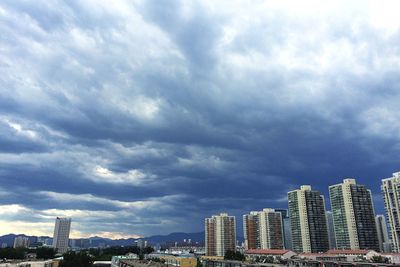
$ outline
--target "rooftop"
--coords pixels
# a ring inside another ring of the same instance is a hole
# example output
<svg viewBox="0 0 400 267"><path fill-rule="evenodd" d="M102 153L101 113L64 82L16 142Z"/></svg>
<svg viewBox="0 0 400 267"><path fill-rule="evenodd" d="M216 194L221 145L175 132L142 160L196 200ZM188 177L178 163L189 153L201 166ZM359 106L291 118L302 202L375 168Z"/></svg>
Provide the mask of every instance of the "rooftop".
<svg viewBox="0 0 400 267"><path fill-rule="evenodd" d="M365 255L371 251L374 251L372 250L361 250L363 249L355 250L348 250L344 249L344 250L337 249L327 250L326 254L335 254L352 255Z"/></svg>
<svg viewBox="0 0 400 267"><path fill-rule="evenodd" d="M275 255L282 255L287 253L291 251L290 250L278 249L251 249L246 251L245 252L245 253L250 254L258 254Z"/></svg>

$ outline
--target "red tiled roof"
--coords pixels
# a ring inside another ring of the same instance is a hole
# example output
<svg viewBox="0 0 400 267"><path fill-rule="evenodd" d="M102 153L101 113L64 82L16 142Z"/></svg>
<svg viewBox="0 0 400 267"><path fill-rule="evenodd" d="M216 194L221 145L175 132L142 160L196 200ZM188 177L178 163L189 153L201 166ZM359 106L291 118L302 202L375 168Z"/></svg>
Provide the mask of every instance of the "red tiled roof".
<svg viewBox="0 0 400 267"><path fill-rule="evenodd" d="M348 250L332 249L333 250L329 250L325 253L330 254L336 254L359 255L365 255L372 250L361 250L363 249L357 250Z"/></svg>
<svg viewBox="0 0 400 267"><path fill-rule="evenodd" d="M247 254L257 254L274 255L282 255L288 253L286 252L290 252L289 250L279 249L251 249L244 252Z"/></svg>

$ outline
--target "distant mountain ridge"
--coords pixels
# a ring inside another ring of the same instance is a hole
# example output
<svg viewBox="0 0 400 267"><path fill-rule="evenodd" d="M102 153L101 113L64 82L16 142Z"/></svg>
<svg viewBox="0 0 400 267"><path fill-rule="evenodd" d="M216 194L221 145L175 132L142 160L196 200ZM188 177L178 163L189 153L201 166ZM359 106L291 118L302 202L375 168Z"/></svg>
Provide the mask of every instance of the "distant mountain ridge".
<svg viewBox="0 0 400 267"><path fill-rule="evenodd" d="M96 236L88 238L80 238L82 239L89 240L91 247L97 247L101 245L110 246L129 246L134 245L136 240L144 240L152 244L164 244L168 242L183 242L184 238L185 240L191 239L191 242L194 243L198 242L200 244L204 243L204 232L191 233L176 232L166 235L157 235L141 238L113 239L100 237ZM0 246L4 243L8 246L13 246L15 237L20 236L28 237L30 242L31 243L36 242L38 237L36 236L29 236L22 234L10 234L6 235L0 236ZM52 238L47 236L41 236L42 239L48 238ZM80 240L78 239L70 239L73 240Z"/></svg>

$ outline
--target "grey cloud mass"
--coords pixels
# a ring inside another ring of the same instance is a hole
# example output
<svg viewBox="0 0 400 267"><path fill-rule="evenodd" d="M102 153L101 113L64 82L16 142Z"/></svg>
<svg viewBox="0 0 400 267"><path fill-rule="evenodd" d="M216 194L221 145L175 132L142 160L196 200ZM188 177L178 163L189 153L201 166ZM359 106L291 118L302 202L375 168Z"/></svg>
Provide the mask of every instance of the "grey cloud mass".
<svg viewBox="0 0 400 267"><path fill-rule="evenodd" d="M104 235L109 237L142 236L180 231L199 231L203 229L203 218L217 212L224 211L240 216L246 212L267 207L286 208L286 191L309 183L327 196L327 187L349 176L372 188L377 212L384 212L379 188L380 180L399 170L400 132L400 47L400 20L395 12L397 2L355 1L349 4L344 1L305 1L300 4L287 1L92 1L7 1L0 2L0 234L11 232L35 234L51 234L55 216L72 216L74 236Z"/></svg>

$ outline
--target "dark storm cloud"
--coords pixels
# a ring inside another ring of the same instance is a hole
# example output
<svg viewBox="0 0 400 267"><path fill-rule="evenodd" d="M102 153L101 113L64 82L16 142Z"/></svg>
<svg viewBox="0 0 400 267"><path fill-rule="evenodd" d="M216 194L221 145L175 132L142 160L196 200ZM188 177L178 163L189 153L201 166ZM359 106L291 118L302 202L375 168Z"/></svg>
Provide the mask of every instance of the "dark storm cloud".
<svg viewBox="0 0 400 267"><path fill-rule="evenodd" d="M307 8L269 2L255 4L171 1L166 5L156 1L135 2L125 1L102 2L82 1L36 3L5 1L0 4L0 50L0 202L1 228L10 231L9 222L19 220L12 231L28 231L34 222L42 233L50 233L54 216L73 216L75 235L104 234L108 236L145 235L175 231L198 231L203 228L203 218L217 212L227 211L237 216L249 211L267 207L286 208L286 191L308 183L326 195L328 186L348 177L354 177L372 189L378 212L383 212L379 192L379 181L398 169L397 156L400 148L399 81L400 52L397 46L400 34L398 20L386 25L375 25L374 15L357 5L340 12L346 3L339 3L333 10L317 4Z"/></svg>

